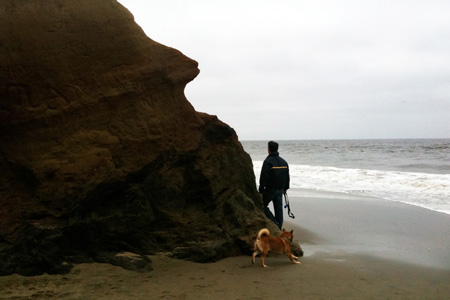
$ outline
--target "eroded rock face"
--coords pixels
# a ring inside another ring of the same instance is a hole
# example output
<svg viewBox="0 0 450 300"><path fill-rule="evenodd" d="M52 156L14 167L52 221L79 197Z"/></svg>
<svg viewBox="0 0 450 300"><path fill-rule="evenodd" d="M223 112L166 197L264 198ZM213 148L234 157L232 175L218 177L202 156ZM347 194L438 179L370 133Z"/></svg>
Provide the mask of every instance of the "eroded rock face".
<svg viewBox="0 0 450 300"><path fill-rule="evenodd" d="M150 40L135 23L131 14L115 0L54 0L0 1L0 202L0 275L15 273L30 275L44 272L61 273L70 270L72 263L94 261L129 264L116 253L126 251L142 254L169 252L176 257L199 261L212 261L251 250L251 237L263 226L270 226L263 215L261 201L258 196L250 157L243 150L233 129L213 116L196 112L184 96L184 86L199 74L197 63L176 50ZM144 258L140 268L149 269Z"/></svg>

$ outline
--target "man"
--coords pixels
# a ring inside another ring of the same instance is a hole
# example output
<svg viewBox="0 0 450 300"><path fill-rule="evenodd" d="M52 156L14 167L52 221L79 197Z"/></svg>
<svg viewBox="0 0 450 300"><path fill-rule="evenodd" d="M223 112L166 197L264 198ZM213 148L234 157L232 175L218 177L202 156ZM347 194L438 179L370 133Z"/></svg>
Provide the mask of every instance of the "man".
<svg viewBox="0 0 450 300"><path fill-rule="evenodd" d="M260 181L259 192L263 200L265 213L267 217L271 220L281 229L283 224L283 211L282 196L289 188L290 179L289 172L289 168L287 162L279 156L278 149L278 143L271 141L268 144L268 155L263 164L260 176ZM273 202L275 216L273 215L268 206L271 201Z"/></svg>

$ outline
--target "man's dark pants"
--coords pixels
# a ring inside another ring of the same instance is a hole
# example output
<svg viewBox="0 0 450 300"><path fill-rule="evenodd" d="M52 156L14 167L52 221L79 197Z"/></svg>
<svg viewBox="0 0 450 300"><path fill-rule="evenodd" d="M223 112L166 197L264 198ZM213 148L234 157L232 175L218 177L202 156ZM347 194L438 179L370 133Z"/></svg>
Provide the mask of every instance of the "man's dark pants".
<svg viewBox="0 0 450 300"><path fill-rule="evenodd" d="M263 194L263 199L265 215L272 221L281 229L282 228L283 220L283 207L282 203L283 189L266 189ZM268 206L270 202L273 202L274 212L275 212L275 216L273 215Z"/></svg>

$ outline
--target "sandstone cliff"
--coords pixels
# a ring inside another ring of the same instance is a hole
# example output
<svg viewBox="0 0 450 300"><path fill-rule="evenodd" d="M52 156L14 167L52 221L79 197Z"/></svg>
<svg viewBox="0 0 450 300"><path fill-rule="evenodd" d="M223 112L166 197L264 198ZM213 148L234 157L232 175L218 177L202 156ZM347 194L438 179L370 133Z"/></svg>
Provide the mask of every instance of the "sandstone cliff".
<svg viewBox="0 0 450 300"><path fill-rule="evenodd" d="M157 43L147 37L127 10L114 0L82 0L26 1L12 0L0 2L0 212L0 275L15 273L30 275L44 272L55 273L67 272L73 263L91 261L108 262L127 266L128 262L115 253L128 251L140 254L167 252L175 257L199 261L210 261L249 251L252 237L261 226L271 226L263 216L261 201L257 195L250 157L243 150L233 129L213 116L196 112L184 96L184 86L199 74L197 63L176 50ZM138 269L150 270L148 258L142 256Z"/></svg>

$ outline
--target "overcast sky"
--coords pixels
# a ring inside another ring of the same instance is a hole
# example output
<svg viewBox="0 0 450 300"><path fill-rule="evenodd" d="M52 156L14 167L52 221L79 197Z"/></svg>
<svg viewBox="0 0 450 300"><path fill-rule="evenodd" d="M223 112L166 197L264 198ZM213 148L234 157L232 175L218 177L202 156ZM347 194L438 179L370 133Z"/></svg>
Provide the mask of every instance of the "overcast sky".
<svg viewBox="0 0 450 300"><path fill-rule="evenodd" d="M151 39L179 50L189 57L199 62L200 75L186 87L186 96L196 110L215 115L235 129L240 140L333 139L384 138L450 138L450 0L444 0L243 0L118 0L133 13L136 21Z"/></svg>

